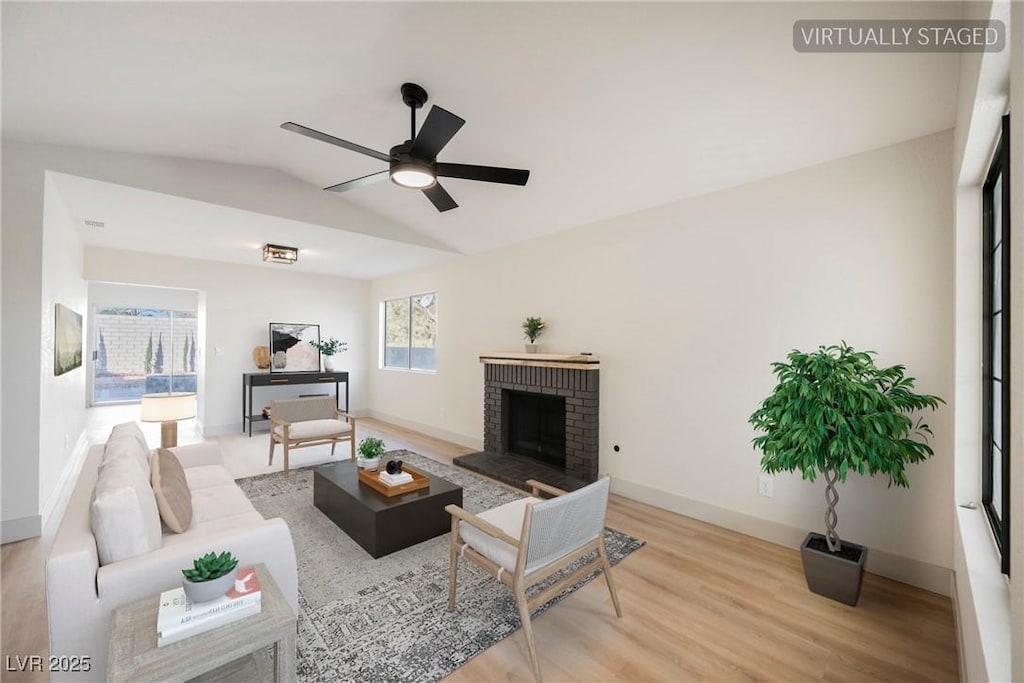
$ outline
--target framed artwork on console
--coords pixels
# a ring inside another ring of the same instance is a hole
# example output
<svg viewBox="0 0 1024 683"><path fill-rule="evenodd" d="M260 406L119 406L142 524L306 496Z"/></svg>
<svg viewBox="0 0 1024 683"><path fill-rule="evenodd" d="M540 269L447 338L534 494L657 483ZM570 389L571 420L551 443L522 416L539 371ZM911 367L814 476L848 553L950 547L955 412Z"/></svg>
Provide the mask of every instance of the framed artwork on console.
<svg viewBox="0 0 1024 683"><path fill-rule="evenodd" d="M320 326L316 324L276 323L271 322L269 326L271 364L270 373L297 372L318 372L320 368L320 353L309 341L320 343Z"/></svg>

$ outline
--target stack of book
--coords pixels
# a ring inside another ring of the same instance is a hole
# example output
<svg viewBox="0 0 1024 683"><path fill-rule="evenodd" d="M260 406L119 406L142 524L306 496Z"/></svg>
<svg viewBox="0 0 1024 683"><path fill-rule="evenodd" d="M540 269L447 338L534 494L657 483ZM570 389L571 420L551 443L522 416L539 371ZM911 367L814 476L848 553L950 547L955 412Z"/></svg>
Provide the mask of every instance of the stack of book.
<svg viewBox="0 0 1024 683"><path fill-rule="evenodd" d="M380 481L388 486L392 486L412 482L414 478L407 472L399 472L393 475L386 472L381 472L379 476Z"/></svg>
<svg viewBox="0 0 1024 683"><path fill-rule="evenodd" d="M161 593L157 624L157 646L161 647L233 622L261 612L261 588L254 568L239 569L233 586L222 598L202 603L189 602L182 587Z"/></svg>

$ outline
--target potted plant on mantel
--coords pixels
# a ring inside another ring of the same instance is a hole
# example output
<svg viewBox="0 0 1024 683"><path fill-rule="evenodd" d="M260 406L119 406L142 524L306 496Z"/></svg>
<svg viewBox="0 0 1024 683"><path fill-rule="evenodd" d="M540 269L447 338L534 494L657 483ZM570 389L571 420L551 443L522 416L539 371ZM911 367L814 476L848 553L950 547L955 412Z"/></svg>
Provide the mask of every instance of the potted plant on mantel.
<svg viewBox="0 0 1024 683"><path fill-rule="evenodd" d="M336 368L334 355L347 351L347 342L340 341L332 337L325 341L309 340L309 344L318 350L323 357L324 367L325 371L330 372L334 372Z"/></svg>
<svg viewBox="0 0 1024 683"><path fill-rule="evenodd" d="M386 449L384 442L380 439L375 437L366 437L360 441L357 449L358 459L358 466L365 469L375 469L379 467L381 456L385 453Z"/></svg>
<svg viewBox="0 0 1024 683"><path fill-rule="evenodd" d="M205 602L222 597L233 585L236 577L234 571L238 564L238 560L229 552L225 551L218 555L212 552L194 560L192 568L181 570L184 577L183 587L187 597L193 603Z"/></svg>
<svg viewBox="0 0 1024 683"><path fill-rule="evenodd" d="M787 357L789 363L772 363L779 384L748 420L762 434L753 439L755 448L762 450L761 469L768 474L799 471L803 479L814 481L819 473L826 481L826 535L810 532L800 548L807 586L813 592L853 606L859 598L867 549L851 542L843 543L836 531L838 494L835 482L844 482L851 471L864 475L886 474L889 486L909 487L905 465L922 461L934 454L926 441L932 430L920 418L915 422L905 413L938 407L941 397L914 393L915 378L906 377L904 365L878 369L873 360L874 352L858 352L843 342L838 346L821 346L814 354L793 350Z"/></svg>
<svg viewBox="0 0 1024 683"><path fill-rule="evenodd" d="M522 324L525 338L530 341L525 346L526 353L537 353L538 347L535 341L546 327L546 323L539 317L527 317Z"/></svg>

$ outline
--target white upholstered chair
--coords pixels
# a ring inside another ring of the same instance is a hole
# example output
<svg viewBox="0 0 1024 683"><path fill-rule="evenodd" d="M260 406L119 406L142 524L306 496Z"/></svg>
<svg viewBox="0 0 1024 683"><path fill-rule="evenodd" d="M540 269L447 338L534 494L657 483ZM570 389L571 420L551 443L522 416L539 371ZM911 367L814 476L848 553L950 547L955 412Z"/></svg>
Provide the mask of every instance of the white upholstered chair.
<svg viewBox="0 0 1024 683"><path fill-rule="evenodd" d="M355 418L339 410L334 396L318 396L272 401L270 412L271 427L270 440L269 465L273 465L274 449L279 442L283 445L284 456L284 473L289 471L289 453L291 449L331 443L331 454L334 455L337 442L346 440L350 441L350 458L355 459Z"/></svg>
<svg viewBox="0 0 1024 683"><path fill-rule="evenodd" d="M452 519L448 610L455 609L458 559L462 557L475 563L513 590L521 619L535 679L539 683L542 679L529 613L597 570L602 570L618 617L622 615L604 543L605 520L610 479L605 477L572 493L532 480L526 481L532 488L533 495L475 515L453 504L446 507ZM527 598L526 590L582 558L589 560L572 573ZM538 498L541 492L555 497L545 500Z"/></svg>

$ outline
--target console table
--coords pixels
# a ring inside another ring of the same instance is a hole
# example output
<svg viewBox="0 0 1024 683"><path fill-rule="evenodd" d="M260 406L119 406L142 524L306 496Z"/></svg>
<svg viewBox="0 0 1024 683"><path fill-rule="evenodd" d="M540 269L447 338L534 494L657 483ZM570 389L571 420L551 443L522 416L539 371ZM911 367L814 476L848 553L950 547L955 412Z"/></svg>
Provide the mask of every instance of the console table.
<svg viewBox="0 0 1024 683"><path fill-rule="evenodd" d="M253 401L253 390L257 387L318 384L333 383L337 402L340 398L339 383L345 383L345 397L344 412L349 410L349 372L301 372L283 373L256 372L242 374L242 428L243 434L248 428L248 435L252 437L252 427L254 422L265 421L269 419L262 414L262 408L255 412ZM343 409L338 405L339 410Z"/></svg>

